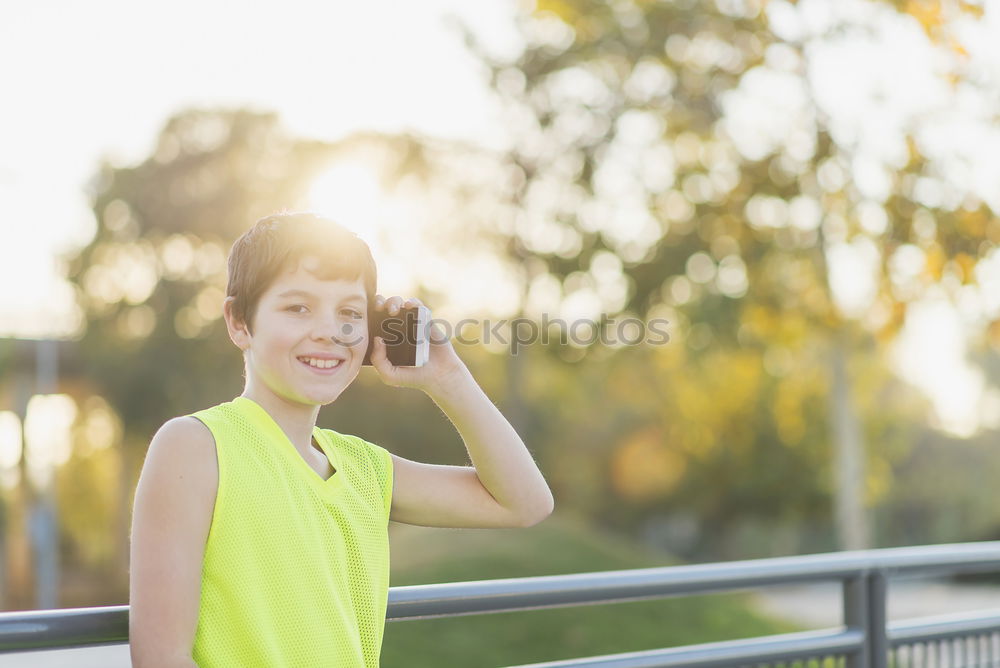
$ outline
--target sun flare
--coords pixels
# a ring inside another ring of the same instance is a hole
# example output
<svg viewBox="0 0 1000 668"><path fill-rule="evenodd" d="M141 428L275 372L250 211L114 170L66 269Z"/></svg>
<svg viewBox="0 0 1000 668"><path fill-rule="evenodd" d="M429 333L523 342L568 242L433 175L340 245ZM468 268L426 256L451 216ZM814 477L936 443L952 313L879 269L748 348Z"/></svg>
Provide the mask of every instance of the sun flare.
<svg viewBox="0 0 1000 668"><path fill-rule="evenodd" d="M385 201L385 195L379 183L377 176L371 169L359 164L347 163L338 163L321 173L312 183L308 196L310 207L318 213L328 217L352 230L372 247L378 245L378 237L380 230L381 211Z"/></svg>

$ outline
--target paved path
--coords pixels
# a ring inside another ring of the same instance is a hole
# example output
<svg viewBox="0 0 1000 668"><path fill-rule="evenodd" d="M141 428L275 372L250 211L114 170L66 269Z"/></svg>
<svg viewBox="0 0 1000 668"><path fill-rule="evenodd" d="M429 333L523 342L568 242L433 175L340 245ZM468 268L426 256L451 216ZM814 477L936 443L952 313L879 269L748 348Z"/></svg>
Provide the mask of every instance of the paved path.
<svg viewBox="0 0 1000 668"><path fill-rule="evenodd" d="M994 609L1000 614L1000 586L984 585L960 585L928 580L889 580L888 617L892 620ZM755 592L753 597L759 609L769 615L814 628L838 626L842 623L841 587L837 582L769 587Z"/></svg>

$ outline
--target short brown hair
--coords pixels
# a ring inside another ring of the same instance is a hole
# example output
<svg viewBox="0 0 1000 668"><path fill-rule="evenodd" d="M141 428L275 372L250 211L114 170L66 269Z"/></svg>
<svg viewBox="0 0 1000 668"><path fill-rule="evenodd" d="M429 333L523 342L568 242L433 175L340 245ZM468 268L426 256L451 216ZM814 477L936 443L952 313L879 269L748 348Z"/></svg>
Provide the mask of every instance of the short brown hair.
<svg viewBox="0 0 1000 668"><path fill-rule="evenodd" d="M320 258L320 270L314 274L322 280L361 280L364 286L370 311L376 293L377 275L375 263L368 245L354 233L338 223L309 212L282 212L261 218L232 245L228 260L228 282L226 295L233 298L232 313L235 318L245 323L249 331L261 296L283 271L294 271L303 257L314 256Z"/></svg>

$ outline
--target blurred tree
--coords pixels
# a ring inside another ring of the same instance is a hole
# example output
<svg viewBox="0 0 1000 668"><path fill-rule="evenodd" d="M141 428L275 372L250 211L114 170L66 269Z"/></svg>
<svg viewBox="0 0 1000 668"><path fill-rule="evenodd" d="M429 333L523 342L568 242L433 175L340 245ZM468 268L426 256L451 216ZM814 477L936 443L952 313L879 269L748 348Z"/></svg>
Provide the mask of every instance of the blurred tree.
<svg viewBox="0 0 1000 668"><path fill-rule="evenodd" d="M907 305L941 287L952 291L975 282L976 262L994 252L1000 228L987 206L947 179L943 167L923 154L905 124L891 145L903 147L888 157L873 155L844 134L818 100L811 58L824 40L880 39L868 21L898 18L891 4L837 14L837 3L756 2L752 0L685 0L677 2L538 0L518 20L526 47L513 61L495 57L466 30L466 44L488 68L491 85L507 112L511 146L498 157L497 197L502 198L490 231L516 265L522 288L521 312L530 315L574 301L612 316L669 317L694 378L668 364L671 375L643 385L661 406L665 426L643 426L620 440L610 480L634 470L646 477L620 487L630 497L664 497L677 483L678 450L725 452L697 482L711 481L720 506L732 514L770 516L774 505L759 501L775 491L741 479L768 473L734 464L741 441L731 438L755 411L771 414L769 425L760 425L747 459L766 457L785 507L812 509L819 501L812 477L796 492L774 461L794 462L794 443L803 438L835 458L835 513L841 547L861 548L870 542L866 507L888 476L887 449L864 447L871 397L859 397L859 376L870 363L886 366L886 351L905 320ZM948 33L941 2L903 3L935 40ZM829 19L813 30L797 11L806 5ZM555 353L567 359L593 353L561 347ZM717 424L729 405L732 430ZM703 455L688 454L685 465L706 461ZM954 69L942 74L954 94ZM677 358L669 349L653 357ZM632 402L638 386L626 384ZM772 25L781 15L787 27Z"/></svg>

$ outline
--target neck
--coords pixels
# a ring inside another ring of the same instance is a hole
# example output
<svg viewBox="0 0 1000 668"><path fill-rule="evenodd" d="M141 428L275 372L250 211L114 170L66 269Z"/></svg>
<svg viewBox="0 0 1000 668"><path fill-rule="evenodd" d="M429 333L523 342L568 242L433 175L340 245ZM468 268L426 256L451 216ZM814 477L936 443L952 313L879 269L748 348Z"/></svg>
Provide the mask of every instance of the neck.
<svg viewBox="0 0 1000 668"><path fill-rule="evenodd" d="M312 449L312 433L316 423L320 406L291 402L266 392L259 392L248 385L241 396L253 401L262 407L282 430L294 446L304 455Z"/></svg>

